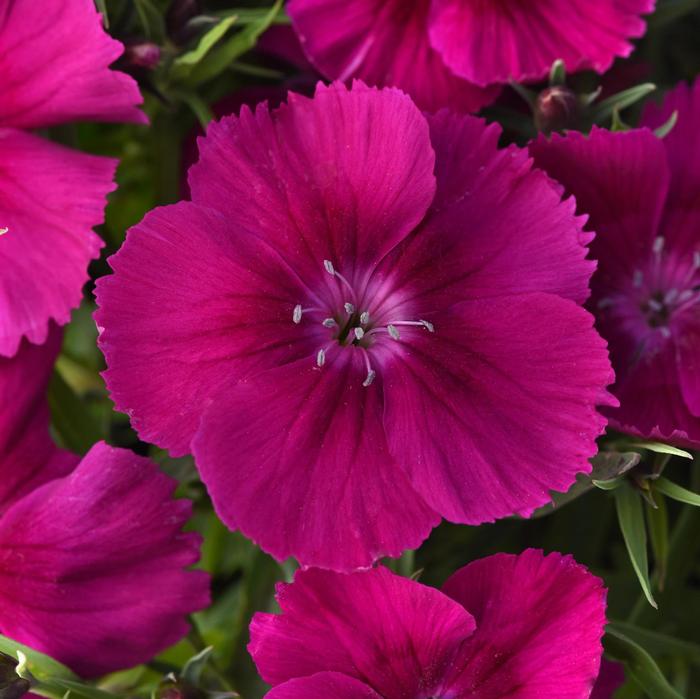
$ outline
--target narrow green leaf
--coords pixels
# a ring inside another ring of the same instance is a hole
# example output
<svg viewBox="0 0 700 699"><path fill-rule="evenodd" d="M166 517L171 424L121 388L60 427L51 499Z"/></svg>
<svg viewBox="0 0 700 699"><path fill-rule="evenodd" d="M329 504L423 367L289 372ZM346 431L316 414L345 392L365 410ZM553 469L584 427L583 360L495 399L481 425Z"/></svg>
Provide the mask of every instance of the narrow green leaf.
<svg viewBox="0 0 700 699"><path fill-rule="evenodd" d="M214 116L208 105L196 92L189 90L174 90L172 94L180 99L187 104L197 119L201 127L205 130L209 123L213 120Z"/></svg>
<svg viewBox="0 0 700 699"><path fill-rule="evenodd" d="M198 85L212 79L230 66L239 57L255 45L259 37L272 23L281 10L283 0L276 0L273 6L257 20L247 25L228 40L222 43L213 50L204 61L199 62L193 69L188 79L188 84Z"/></svg>
<svg viewBox="0 0 700 699"><path fill-rule="evenodd" d="M632 448L639 448L648 450L656 453L667 454L674 456L678 456L692 460L693 456L688 452L673 446L659 442L647 441L638 441L629 444L628 446Z"/></svg>
<svg viewBox="0 0 700 699"><path fill-rule="evenodd" d="M676 484L663 477L660 477L654 481L653 489L674 500L700 508L700 495L699 495Z"/></svg>
<svg viewBox="0 0 700 699"><path fill-rule="evenodd" d="M66 448L81 454L86 453L95 443L103 438L100 428L91 416L80 399L66 382L58 371L54 371L50 384L48 396L52 418L52 422Z"/></svg>
<svg viewBox="0 0 700 699"><path fill-rule="evenodd" d="M605 490L614 490L620 487L620 486L627 481L623 475L618 477L606 480L598 480L596 479L592 480L593 485L600 489Z"/></svg>
<svg viewBox="0 0 700 699"><path fill-rule="evenodd" d="M600 123L612 117L615 109L622 110L636 103L657 89L653 83L645 83L633 87L611 96L598 104L592 111L592 118L595 123Z"/></svg>
<svg viewBox="0 0 700 699"><path fill-rule="evenodd" d="M98 10L102 15L103 19L103 22L105 29L109 29L109 20L108 13L106 5L106 0L95 0L95 3Z"/></svg>
<svg viewBox="0 0 700 699"><path fill-rule="evenodd" d="M606 652L613 658L624 663L627 673L650 698L657 699L684 699L681 695L670 685L654 660L647 651L618 630L613 626L608 626L604 640Z"/></svg>
<svg viewBox="0 0 700 699"><path fill-rule="evenodd" d="M25 660L24 665L31 675L39 681L43 681L50 678L61 678L78 681L78 678L70 669L46 655L27 646L19 643L5 636L0 635L0 651L20 660L18 652L24 655Z"/></svg>
<svg viewBox="0 0 700 699"><path fill-rule="evenodd" d="M654 133L657 137L662 139L666 137L672 130L675 126L677 122L678 118L678 111L674 109L674 111L665 123L655 129Z"/></svg>
<svg viewBox="0 0 700 699"><path fill-rule="evenodd" d="M648 572L647 537L641 498L628 483L624 483L614 491L619 524L631 562L647 600L655 608L659 608L652 595Z"/></svg>
<svg viewBox="0 0 700 699"><path fill-rule="evenodd" d="M612 621L612 627L646 648L650 652L658 656L673 656L682 658L700 668L700 645L662 633L640 627L628 622L618 621Z"/></svg>
<svg viewBox="0 0 700 699"><path fill-rule="evenodd" d="M189 659L183 668L181 675L182 679L194 686L198 686L204 669L211 658L214 649L212 646L208 646Z"/></svg>
<svg viewBox="0 0 700 699"><path fill-rule="evenodd" d="M645 508L647 522L655 563L655 575L658 582L658 586L659 590L663 590L665 585L666 574L669 551L669 530L668 517L666 505L664 498L660 494L654 493L654 501L657 507L652 507L648 502Z"/></svg>
<svg viewBox="0 0 700 699"><path fill-rule="evenodd" d="M52 678L45 683L50 687L55 687L65 691L69 691L74 695L87 699L116 699L116 695L93 686L85 684L79 681L61 678Z"/></svg>
<svg viewBox="0 0 700 699"><path fill-rule="evenodd" d="M133 0L137 12L144 32L148 38L160 43L165 37L165 26L163 16L161 12L152 0Z"/></svg>
<svg viewBox="0 0 700 699"><path fill-rule="evenodd" d="M215 45L223 38L226 33L236 22L238 17L235 13L230 16L223 18L203 35L195 48L179 56L174 62L176 76L187 71L202 61Z"/></svg>

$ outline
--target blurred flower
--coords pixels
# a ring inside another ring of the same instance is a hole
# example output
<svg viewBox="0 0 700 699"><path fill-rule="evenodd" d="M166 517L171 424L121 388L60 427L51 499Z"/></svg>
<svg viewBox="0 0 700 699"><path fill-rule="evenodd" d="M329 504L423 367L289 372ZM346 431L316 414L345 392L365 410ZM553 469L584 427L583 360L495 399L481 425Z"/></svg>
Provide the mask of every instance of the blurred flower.
<svg viewBox="0 0 700 699"><path fill-rule="evenodd" d="M312 569L296 573L295 583L278 586L279 615L259 613L252 620L249 650L264 680L273 685L268 699L323 699L330 696L346 699L379 699L383 697L503 697L522 699L537 697L587 697L598 673L602 649L606 592L601 581L569 557L554 553L547 556L531 549L519 555L500 554L476 561L456 572L440 591L392 574L384 567L347 575Z"/></svg>
<svg viewBox="0 0 700 699"><path fill-rule="evenodd" d="M288 11L310 60L329 79L358 78L378 86L394 85L408 92L420 107L432 111L446 105L458 111L474 111L491 102L498 94L498 85L514 80L518 82L537 80L545 77L554 61L562 58L568 71L590 68L603 73L617 56L627 56L633 49L628 39L643 35L645 25L639 16L654 9L654 0L603 0L599 2L547 0L487 2L483 0L357 0L289 0Z"/></svg>
<svg viewBox="0 0 700 699"><path fill-rule="evenodd" d="M0 628L5 635L48 654L88 677L143 663L184 636L188 630L186 615L208 604L208 578L204 573L185 570L198 559L199 541L197 535L180 532L191 511L191 502L171 499L176 482L160 473L152 461L99 442L82 458L54 447L49 434L45 394L52 364L61 341L54 326L45 346L31 345L25 340L14 359L0 359L0 462L4 476L0 483Z"/></svg>
<svg viewBox="0 0 700 699"><path fill-rule="evenodd" d="M700 81L691 88L681 85L668 95L662 108L649 108L642 123L657 128L677 109L679 122L662 141L646 128L616 134L595 128L589 138L577 133L535 141L530 148L538 164L576 197L580 213L590 215L589 227L598 233L591 247L593 257L599 260L592 284L591 310L595 313L600 332L609 340L617 381L613 390L622 405L616 409L607 409L612 425L623 431L684 444L700 444L700 199L700 136L696 127L700 114Z"/></svg>
<svg viewBox="0 0 700 699"><path fill-rule="evenodd" d="M123 46L105 33L93 0L0 0L0 230L5 231L0 240L0 356L14 356L23 336L33 343L45 342L50 318L62 324L68 321L71 309L79 303L89 260L96 258L103 243L90 229L103 221L106 194L114 188L113 177L117 161L79 153L17 129L44 127L76 120L123 121L145 122L145 117L136 107L142 100L135 82L130 77L107 68L121 53Z"/></svg>
<svg viewBox="0 0 700 699"><path fill-rule="evenodd" d="M444 112L427 120L401 91L320 86L312 100L295 94L276 112L263 105L211 125L189 177L193 201L157 209L131 230L122 249L109 261L116 273L97 282L99 342L109 364L105 377L118 408L129 413L141 437L180 455L192 450L219 515L280 560L292 554L304 564L348 570L419 545L442 516L456 522L477 523L516 513L526 516L549 499L549 489L566 490L579 472L586 471L605 423L594 406L611 400L604 387L613 380L606 349L583 308L592 269L572 200L564 202L543 173L532 171L527 154L515 148L497 150L499 128Z"/></svg>

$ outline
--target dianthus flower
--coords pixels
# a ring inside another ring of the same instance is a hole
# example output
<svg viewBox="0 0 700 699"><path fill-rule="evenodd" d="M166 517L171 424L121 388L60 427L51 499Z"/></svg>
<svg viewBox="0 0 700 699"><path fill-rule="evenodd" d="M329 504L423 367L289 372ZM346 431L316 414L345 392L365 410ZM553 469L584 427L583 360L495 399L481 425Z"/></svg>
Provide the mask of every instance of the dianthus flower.
<svg viewBox="0 0 700 699"><path fill-rule="evenodd" d="M118 408L128 413L141 437L181 455L191 450L220 517L280 559L293 554L304 564L348 570L419 545L442 516L456 522L478 523L515 513L526 515L549 499L549 489L565 490L588 463L605 422L594 406L609 399L604 387L613 380L605 344L592 328L593 318L583 309L591 268L573 201L562 202L546 174L532 170L526 152L497 149L498 128L445 112L427 119L401 91L319 85L314 99L290 94L289 103L272 112L264 105L211 125L200 145L200 162L190 170L191 201L155 210L129 232L121 250L109 260L115 275L99 279L97 323L108 368L104 376Z"/></svg>
<svg viewBox="0 0 700 699"><path fill-rule="evenodd" d="M45 392L60 338L54 328L44 346L31 345L25 340L14 359L0 358L0 550L0 633L52 656L84 676L95 676L145 662L188 633L186 615L208 604L208 575L185 569L199 558L199 536L180 531L191 511L191 502L171 499L176 482L160 473L152 461L98 442L83 458L57 448L51 440Z"/></svg>
<svg viewBox="0 0 700 699"><path fill-rule="evenodd" d="M589 137L576 133L536 141L530 149L537 162L576 197L580 212L590 215L589 226L598 233L591 247L593 257L598 260L598 269L593 277L590 307L596 316L598 329L609 342L617 380L614 390L621 407L608 410L612 425L625 432L687 444L700 444L700 191L700 137L696 131L700 113L700 81L691 88L681 85L668 95L662 107L648 110L642 123L656 127L677 110L679 121L667 137L659 140L648 127L616 134L596 128Z"/></svg>
<svg viewBox="0 0 700 699"><path fill-rule="evenodd" d="M135 106L142 101L134 79L107 68L122 53L123 46L103 32L100 16L91 0L0 0L0 270L0 356L14 356L23 337L36 344L46 341L49 319L65 324L72 308L78 305L90 260L97 257L103 242L91 229L103 221L106 194L114 188L113 177L117 162L112 159L83 154L23 131L77 120L144 121L145 117Z"/></svg>
<svg viewBox="0 0 700 699"><path fill-rule="evenodd" d="M420 107L431 111L446 106L462 111L473 111L493 100L498 93L498 85L513 80L520 82L544 78L555 60L562 59L569 71L590 68L602 73L609 68L616 56L628 56L632 49L629 39L643 35L645 25L639 15L654 10L654 0L578 0L566 2L559 0L420 0L353 0L289 0L288 13L311 62L327 77L333 79L359 78L371 84L397 86L409 93Z"/></svg>
<svg viewBox="0 0 700 699"><path fill-rule="evenodd" d="M394 574L384 567L348 575L315 569L297 572L294 582L277 587L281 614L257 613L252 621L249 650L264 680L273 685L268 699L319 699L331 696L346 699L488 699L504 697L511 699L583 699L589 696L600 666L606 593L601 581L569 557L530 549L519 555L499 554L470 563L452 576L440 591Z"/></svg>

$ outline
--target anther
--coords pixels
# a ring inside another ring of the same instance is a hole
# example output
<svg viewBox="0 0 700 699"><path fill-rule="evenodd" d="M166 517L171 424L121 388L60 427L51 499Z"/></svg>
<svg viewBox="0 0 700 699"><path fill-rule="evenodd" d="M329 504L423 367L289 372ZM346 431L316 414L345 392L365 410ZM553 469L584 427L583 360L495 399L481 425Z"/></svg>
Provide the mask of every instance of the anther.
<svg viewBox="0 0 700 699"><path fill-rule="evenodd" d="M665 243L665 239L663 236L659 236L654 239L652 250L653 249L654 254L659 255L663 250Z"/></svg>
<svg viewBox="0 0 700 699"><path fill-rule="evenodd" d="M335 274L335 270L333 265L331 261L329 260L324 260L323 262L325 270L332 276L336 275Z"/></svg>
<svg viewBox="0 0 700 699"><path fill-rule="evenodd" d="M302 309L302 305L298 304L294 307L293 314L293 321L295 324L299 324L301 322L303 310Z"/></svg>
<svg viewBox="0 0 700 699"><path fill-rule="evenodd" d="M3 227L5 228L0 228L0 236L3 235L7 234L9 232L9 228L7 227Z"/></svg>
<svg viewBox="0 0 700 699"><path fill-rule="evenodd" d="M666 293L664 297L664 303L669 305L673 303L676 299L678 297L679 293L678 289L673 288Z"/></svg>
<svg viewBox="0 0 700 699"><path fill-rule="evenodd" d="M345 311L349 314L351 314L355 312L355 308L353 304L348 302L346 302L345 304L344 302L344 307Z"/></svg>
<svg viewBox="0 0 700 699"><path fill-rule="evenodd" d="M633 285L638 288L642 285L644 277L642 271L638 269L634 271L633 276Z"/></svg>
<svg viewBox="0 0 700 699"><path fill-rule="evenodd" d="M366 311L361 313L360 318L360 323L364 325L368 324L369 322L370 317L368 312Z"/></svg>
<svg viewBox="0 0 700 699"><path fill-rule="evenodd" d="M648 302L648 306L654 311L658 312L662 310L663 310L663 304L654 299L649 299Z"/></svg>
<svg viewBox="0 0 700 699"><path fill-rule="evenodd" d="M318 367L322 367L325 363L326 358L326 354L325 349L320 349L317 354L316 362L318 366Z"/></svg>
<svg viewBox="0 0 700 699"><path fill-rule="evenodd" d="M332 318L328 317L330 318L327 318L322 321L322 325L327 328L331 328L335 326L336 325L336 321Z"/></svg>
<svg viewBox="0 0 700 699"><path fill-rule="evenodd" d="M358 341L362 339L365 333L363 329L360 327L354 327L353 330L355 337Z"/></svg>
<svg viewBox="0 0 700 699"><path fill-rule="evenodd" d="M434 333L434 325L430 322L419 318L419 322L423 324L423 325L430 333Z"/></svg>
<svg viewBox="0 0 700 699"><path fill-rule="evenodd" d="M387 330L392 339L397 340L401 339L400 338L400 334L398 330L394 325L390 324L387 326Z"/></svg>
<svg viewBox="0 0 700 699"><path fill-rule="evenodd" d="M363 383L363 387L367 387L371 385L373 382L376 376L376 372L374 370L370 369L368 372L367 376Z"/></svg>

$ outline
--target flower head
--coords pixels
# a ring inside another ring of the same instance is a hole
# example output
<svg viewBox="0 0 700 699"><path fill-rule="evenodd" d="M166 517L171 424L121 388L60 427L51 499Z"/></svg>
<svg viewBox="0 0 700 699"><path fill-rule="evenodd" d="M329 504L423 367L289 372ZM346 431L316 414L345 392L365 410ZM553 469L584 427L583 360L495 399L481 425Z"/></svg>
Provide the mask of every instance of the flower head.
<svg viewBox="0 0 700 699"><path fill-rule="evenodd" d="M150 460L99 442L82 458L57 448L49 436L45 393L53 361L61 340L54 328L46 345L38 346L24 342L14 359L0 359L0 463L3 475L0 484L0 633L48 654L86 676L98 675L144 662L188 633L186 615L204 607L208 601L208 578L204 573L185 570L198 559L199 543L197 535L180 531L191 510L190 502L171 499L176 483L159 472Z"/></svg>
<svg viewBox="0 0 700 699"><path fill-rule="evenodd" d="M620 408L608 410L613 425L624 431L683 443L700 444L700 246L698 193L700 189L700 172L696 163L700 142L695 126L700 115L700 81L692 88L680 86L666 98L663 108L648 111L643 123L656 127L678 110L678 124L664 140L657 138L648 127L618 134L595 129L589 138L575 133L533 143L531 150L538 164L564 185L577 199L580 212L590 215L589 226L598 233L592 245L592 254L598 261L598 270L593 277L590 309L595 313L599 330L609 342L617 380L614 391L620 401Z"/></svg>
<svg viewBox="0 0 700 699"><path fill-rule="evenodd" d="M583 0L564 2L557 0L415 0L411 2L398 0L291 0L287 7L294 26L310 59L324 75L332 79L359 78L371 84L397 86L409 93L421 108L431 110L446 106L462 111L473 111L493 100L498 94L498 86L512 80L523 81L543 79L556 59L562 59L569 71L590 68L602 73L609 68L616 56L628 56L632 49L628 39L642 35L645 26L639 15L654 10L654 0L599 0L594 3Z"/></svg>
<svg viewBox="0 0 700 699"><path fill-rule="evenodd" d="M98 281L100 344L107 360L106 382L118 407L128 413L141 436L179 455L191 450L221 518L280 559L295 554L303 564L349 570L418 545L442 516L457 522L478 523L515 513L526 515L549 499L549 489L566 489L587 464L605 422L594 406L609 399L604 388L612 379L605 345L592 328L592 317L582 309L592 268L572 201L563 202L545 174L532 170L527 156L517 149L497 150L498 130L472 118L441 114L426 119L400 91L320 86L313 99L292 95L288 104L272 112L264 105L213 124L200 144L200 162L190 170L191 201L153 211L128 233L124 247L109 261L116 274Z"/></svg>
<svg viewBox="0 0 700 699"><path fill-rule="evenodd" d="M279 615L259 613L252 620L249 650L264 680L273 685L269 699L303 699L333 696L345 699L435 698L445 699L506 697L520 699L548 696L564 699L587 697L598 674L602 649L600 641L605 623L605 592L601 581L567 556L528 550L518 556L500 554L471 563L454 574L440 591L395 575L383 567L347 575L312 569L298 572L293 583L278 587Z"/></svg>
<svg viewBox="0 0 700 699"><path fill-rule="evenodd" d="M14 356L24 336L37 345L46 341L49 321L67 322L71 309L79 304L89 261L97 256L103 243L91 230L103 220L106 194L114 188L113 178L116 160L82 154L19 130L48 126L73 120L144 121L145 117L137 107L142 98L133 79L108 67L121 53L124 47L105 33L93 0L0 0L0 233L0 346L0 356Z"/></svg>

